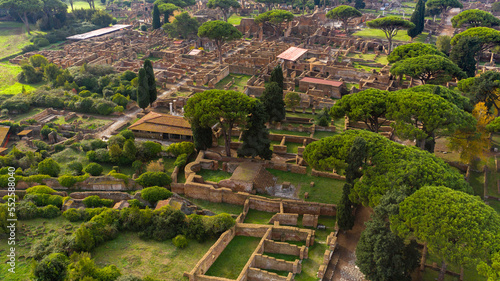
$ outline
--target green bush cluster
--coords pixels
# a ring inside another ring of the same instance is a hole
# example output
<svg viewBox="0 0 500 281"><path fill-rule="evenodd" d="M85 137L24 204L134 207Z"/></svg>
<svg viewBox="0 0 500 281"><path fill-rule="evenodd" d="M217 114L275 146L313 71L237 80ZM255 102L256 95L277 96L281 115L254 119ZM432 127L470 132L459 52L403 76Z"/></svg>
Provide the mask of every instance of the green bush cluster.
<svg viewBox="0 0 500 281"><path fill-rule="evenodd" d="M114 203L115 202L111 199L102 199L97 195L93 195L87 197L82 201L84 205L88 208L103 207L101 206L107 207L111 207Z"/></svg>
<svg viewBox="0 0 500 281"><path fill-rule="evenodd" d="M178 248L184 249L183 248L187 247L188 243L188 241L184 235L177 235L176 237L172 239L173 244Z"/></svg>
<svg viewBox="0 0 500 281"><path fill-rule="evenodd" d="M53 189L45 185L38 185L36 186L31 187L27 189L26 188L26 193L29 194L52 194L57 192Z"/></svg>
<svg viewBox="0 0 500 281"><path fill-rule="evenodd" d="M88 208L86 209L82 208L74 209L76 208L71 208L67 210L63 213L63 216L67 219L72 222L84 221L88 221L90 220L104 211L108 209L109 208L103 207L99 208Z"/></svg>
<svg viewBox="0 0 500 281"><path fill-rule="evenodd" d="M180 142L178 143L174 143L168 146L167 151L177 157L178 156L182 154L186 154L189 155L194 152L195 147L193 142Z"/></svg>
<svg viewBox="0 0 500 281"><path fill-rule="evenodd" d="M41 217L44 218L54 218L61 215L60 209L53 205L47 205L43 207L38 207L31 201L23 200L17 205L16 212L18 219L23 220L27 220Z"/></svg>
<svg viewBox="0 0 500 281"><path fill-rule="evenodd" d="M81 182L87 179L90 176L87 174L83 174L85 175L78 176L64 175L59 177L58 180L61 185L65 187L73 187L76 183Z"/></svg>
<svg viewBox="0 0 500 281"><path fill-rule="evenodd" d="M136 182L144 187L161 186L166 186L170 184L172 180L171 180L170 176L163 172L146 172L142 174L136 179Z"/></svg>
<svg viewBox="0 0 500 281"><path fill-rule="evenodd" d="M30 193L25 195L24 200L27 200L33 202L36 206L40 207L50 205L57 206L55 207L61 208L63 203L63 197L58 195L54 195L39 193Z"/></svg>
<svg viewBox="0 0 500 281"><path fill-rule="evenodd" d="M181 168L182 167L186 165L187 161L187 159L188 155L186 154L180 154L176 159L175 163L174 161L174 166Z"/></svg>
<svg viewBox="0 0 500 281"><path fill-rule="evenodd" d="M153 187L148 187L141 190L141 198L149 202L154 205L154 203L155 205L158 201L167 199L172 196L172 192L171 192L167 189L163 187L157 186L151 186Z"/></svg>

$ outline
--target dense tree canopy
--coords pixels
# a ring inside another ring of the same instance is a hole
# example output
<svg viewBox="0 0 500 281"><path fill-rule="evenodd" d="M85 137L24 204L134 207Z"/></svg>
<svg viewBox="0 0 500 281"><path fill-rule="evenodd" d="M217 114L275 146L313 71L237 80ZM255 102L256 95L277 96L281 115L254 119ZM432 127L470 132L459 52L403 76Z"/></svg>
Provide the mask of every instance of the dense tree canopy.
<svg viewBox="0 0 500 281"><path fill-rule="evenodd" d="M348 30L348 23L351 19L362 16L362 13L357 10L357 9L350 6L345 5L341 5L329 11L326 15L329 18L335 20L342 21L345 32L349 31Z"/></svg>
<svg viewBox="0 0 500 281"><path fill-rule="evenodd" d="M246 123L248 115L254 106L255 99L251 98L244 94L235 91L209 90L204 92L195 94L193 97L189 99L185 107L185 117L189 120L191 124L198 124L204 127L211 127L219 122L222 129L225 142L225 147L226 155L230 156L231 131L234 126Z"/></svg>
<svg viewBox="0 0 500 281"><path fill-rule="evenodd" d="M459 81L458 85L458 89L463 92L464 92L466 96L470 98L473 103L484 102L487 107L490 108L495 107L498 111L499 107L498 103L500 99L500 97L497 92L500 85L500 73L495 71L486 71L477 77L473 77Z"/></svg>
<svg viewBox="0 0 500 281"><path fill-rule="evenodd" d="M475 37L463 37L452 47L450 55L450 59L467 74L468 77L474 77L476 72L476 55L481 51L481 45L479 40Z"/></svg>
<svg viewBox="0 0 500 281"><path fill-rule="evenodd" d="M14 14L18 15L25 25L28 35L31 35L30 30L28 16L29 13L34 13L42 11L43 6L43 2L40 0L0 0L0 8L5 9Z"/></svg>
<svg viewBox="0 0 500 281"><path fill-rule="evenodd" d="M378 205L380 199L387 191L399 186L408 186L412 192L425 185L440 185L447 186L453 189L473 193L471 188L460 173L449 166L441 159L427 152L414 147L404 146L391 141L378 134L364 130L349 130L341 134L319 140L308 145L303 154L307 163L316 169L325 170L341 170L346 168L346 159L354 140L358 136L362 136L366 141L368 159L363 170L363 177L355 183L349 198L355 203L362 203L373 207Z"/></svg>
<svg viewBox="0 0 500 281"><path fill-rule="evenodd" d="M390 70L391 74L396 75L404 75L412 77L412 78L421 80L423 84L432 79L439 83L447 82L453 77L459 79L466 78L466 74L455 64L452 61L445 57L437 55L422 55L422 56L406 59L398 62L393 65Z"/></svg>
<svg viewBox="0 0 500 281"><path fill-rule="evenodd" d="M271 10L257 16L254 20L256 24L266 24L270 26L274 29L275 33L275 35L277 35L281 36L282 31L281 27L282 23L287 22L293 20L294 16L291 12L283 10Z"/></svg>
<svg viewBox="0 0 500 281"><path fill-rule="evenodd" d="M498 19L490 13L482 10L473 9L463 11L451 19L452 24L454 28L459 28L465 25L469 27L489 27L496 26L500 25L500 20Z"/></svg>
<svg viewBox="0 0 500 281"><path fill-rule="evenodd" d="M384 117L387 111L387 100L388 92L381 90L371 88L357 93L343 96L342 99L336 102L330 111L331 116L335 118L343 118L346 114L350 120L355 121L363 121L371 132L378 132L379 128L385 124L379 122L379 118Z"/></svg>
<svg viewBox="0 0 500 281"><path fill-rule="evenodd" d="M412 58L425 55L437 55L445 57L445 54L437 50L437 49L434 45L422 43L411 43L407 44L401 45L395 48L387 58L390 63L394 63L405 59Z"/></svg>
<svg viewBox="0 0 500 281"><path fill-rule="evenodd" d="M388 52L390 55L392 48L392 41L393 37L397 35L398 31L403 29L404 30L410 29L416 27L412 22L408 21L396 16L388 16L386 17L380 18L373 20L367 22L368 27L382 30L385 34L385 35L389 42Z"/></svg>
<svg viewBox="0 0 500 281"><path fill-rule="evenodd" d="M492 251L500 249L499 239L500 233L500 216L494 209L486 205L479 197L453 190L443 186L426 186L415 192L401 203L399 214L391 217L391 229L402 237L413 237L428 243L428 249L448 262L461 265L476 265L481 260L488 260Z"/></svg>
<svg viewBox="0 0 500 281"><path fill-rule="evenodd" d="M236 29L233 25L226 22L215 20L217 21L209 21L204 23L199 27L198 32L198 36L206 38L213 40L217 48L218 52L219 60L220 64L222 64L222 46L225 42L234 40L239 39L243 36L241 32Z"/></svg>
<svg viewBox="0 0 500 281"><path fill-rule="evenodd" d="M265 124L268 120L265 106L260 102L256 101L253 105L253 107L250 111L250 115L242 135L242 146L238 149L237 153L239 157L244 156L249 156L253 158L257 156L263 159L270 160L273 152L270 148L269 132Z"/></svg>
<svg viewBox="0 0 500 281"><path fill-rule="evenodd" d="M239 8L242 6L235 0L209 0L207 4L208 9L215 9L219 8L223 14L224 20L225 21L227 22L230 9L232 8L237 9L235 8Z"/></svg>
<svg viewBox="0 0 500 281"><path fill-rule="evenodd" d="M161 14L162 13L164 16L164 22L162 23L166 24L169 23L169 17L173 15L175 11L181 10L181 8L173 4L169 3L163 3L157 6Z"/></svg>
<svg viewBox="0 0 500 281"><path fill-rule="evenodd" d="M391 125L395 129L395 133L401 138L406 139L413 139L417 140L416 145L421 148L433 153L436 140L436 137L453 135L458 129L469 130L473 130L476 122L472 115L461 109L451 102L433 93L423 92L416 92L411 89L394 92L390 95L388 106L388 118L395 121ZM440 88L435 88L438 92Z"/></svg>
<svg viewBox="0 0 500 281"><path fill-rule="evenodd" d="M172 23L166 23L161 27L168 33L170 37L177 37L186 39L195 36L199 26L199 22L195 17L191 17L188 12L183 12L176 16L175 17Z"/></svg>
<svg viewBox="0 0 500 281"><path fill-rule="evenodd" d="M461 38L468 37L476 37L481 45L481 51L484 51L496 45L500 44L500 32L494 29L486 27L473 27L475 28L470 28L454 36L451 41L451 45L456 45Z"/></svg>
<svg viewBox="0 0 500 281"><path fill-rule="evenodd" d="M459 0L427 0L426 5L427 9L432 11L432 10L436 11L437 14L441 14L445 12L448 8L463 8L463 6Z"/></svg>
<svg viewBox="0 0 500 281"><path fill-rule="evenodd" d="M285 109L285 103L283 99L283 90L279 86L277 82L271 82L266 85L263 93L260 99L264 107L268 117L266 121L271 122L280 122L285 119L286 112Z"/></svg>

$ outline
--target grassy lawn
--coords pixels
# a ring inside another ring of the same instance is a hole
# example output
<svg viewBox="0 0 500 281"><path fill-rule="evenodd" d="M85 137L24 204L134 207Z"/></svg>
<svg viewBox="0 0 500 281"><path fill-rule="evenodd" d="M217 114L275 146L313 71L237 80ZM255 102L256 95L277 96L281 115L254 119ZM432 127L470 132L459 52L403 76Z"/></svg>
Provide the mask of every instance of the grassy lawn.
<svg viewBox="0 0 500 281"><path fill-rule="evenodd" d="M479 275L475 267L471 268L464 268L464 280L486 281L485 277ZM423 280L429 281L432 280L437 280L435 279L438 275L438 272L430 269L426 269L423 274ZM435 261L440 267L441 263L441 259L440 259L432 253L428 251L426 262L426 264L431 264ZM460 267L452 264L448 264L446 269L456 273L460 273ZM458 281L459 279L458 277L454 277L447 275L446 276L445 280L449 280Z"/></svg>
<svg viewBox="0 0 500 281"><path fill-rule="evenodd" d="M328 248L326 244L322 241L320 241L324 243L318 243L321 242L316 240L313 246L309 247L308 259L303 260L302 265L302 272L294 277L296 281L309 281L318 280L317 274L319 267L323 262L323 256L326 249Z"/></svg>
<svg viewBox="0 0 500 281"><path fill-rule="evenodd" d="M10 115L9 118L14 121L17 122L18 122L26 118L28 118L35 115L39 113L44 110L41 108L32 108L26 113L16 115L8 114Z"/></svg>
<svg viewBox="0 0 500 281"><path fill-rule="evenodd" d="M386 39L386 37L383 31L378 29L374 29L366 28L366 29L358 31L353 34L354 36L358 36L371 38L375 38ZM393 40L400 41L410 41L410 37L407 35L406 31L399 31L397 35L393 37ZM423 33L419 35L418 35L414 42L424 42L425 39L428 35L428 33Z"/></svg>
<svg viewBox="0 0 500 281"><path fill-rule="evenodd" d="M291 135L300 136L306 136L306 137L310 136L310 133L308 132L297 132L293 131L283 130L270 129L269 132L275 134Z"/></svg>
<svg viewBox="0 0 500 281"><path fill-rule="evenodd" d="M70 148L66 148L66 149L60 152L56 153L52 155L52 158L59 163L61 168L61 172L60 175L66 174L72 172L69 168L67 164L72 161L76 161L79 162L85 167L89 162L84 151L76 151Z"/></svg>
<svg viewBox="0 0 500 281"><path fill-rule="evenodd" d="M375 59L376 54L375 53L371 53L359 54L350 53L347 57L350 57L358 59L369 60L374 61L381 64L385 64L384 65L388 63L387 56L385 55L380 55ZM360 84L356 84L354 85L358 85Z"/></svg>
<svg viewBox="0 0 500 281"><path fill-rule="evenodd" d="M307 118L311 119L315 117L315 115L310 114L306 113L302 113L296 112L297 113L290 112L286 112L286 117L294 117Z"/></svg>
<svg viewBox="0 0 500 281"><path fill-rule="evenodd" d="M229 74L229 75L217 83L215 86L216 89L224 89L224 88L228 83L234 79L234 82L229 89L238 91L242 92L245 86L246 86L247 82L252 76L248 75L236 74ZM237 87L237 89L233 88Z"/></svg>
<svg viewBox="0 0 500 281"><path fill-rule="evenodd" d="M279 183L286 181L291 182L297 189L300 186L299 198L308 201L324 203L337 204L340 200L344 183L343 181L332 179L319 177L315 177L308 175L296 174L272 169L268 169L269 172L278 178ZM309 199L304 199L305 192L309 192ZM311 182L315 183L314 187L309 186Z"/></svg>
<svg viewBox="0 0 500 281"><path fill-rule="evenodd" d="M249 209L249 210L244 222L246 223L261 224L268 224L269 221L275 213L268 212Z"/></svg>
<svg viewBox="0 0 500 281"><path fill-rule="evenodd" d="M3 58L19 52L20 52L23 47L30 44L29 40L30 36L26 34L25 28L23 23L17 22L0 22L0 46L3 46L0 50L0 58ZM38 32L35 30L30 33L35 34ZM29 28L35 29L34 24Z"/></svg>
<svg viewBox="0 0 500 281"><path fill-rule="evenodd" d="M171 175L175 168L174 163L176 160L176 158L165 158L167 157L163 158L164 167L166 168L165 171L167 174Z"/></svg>
<svg viewBox="0 0 500 281"><path fill-rule="evenodd" d="M230 279L236 279L239 275L262 238L241 236L235 236L206 273L206 275L213 276L222 277Z"/></svg>
<svg viewBox="0 0 500 281"><path fill-rule="evenodd" d="M216 203L205 200L197 199L186 197L188 200L200 207L211 211L217 214L226 213L230 214L239 215L241 212L242 214L243 206L238 205L234 205L226 203Z"/></svg>
<svg viewBox="0 0 500 281"><path fill-rule="evenodd" d="M201 169L198 173L197 171L197 175L201 175L204 179L205 181L209 181L218 182L225 179L229 179L232 175L233 174L220 170L213 170Z"/></svg>
<svg viewBox="0 0 500 281"><path fill-rule="evenodd" d="M76 9L74 10L83 8L84 9L89 9L90 7L87 1L73 1L73 8ZM102 4L101 1L97 0L98 1L94 1L95 7L97 9L104 9L105 5ZM71 6L69 3L69 1L65 1L63 0L63 2L67 4L68 8L68 12L71 12Z"/></svg>
<svg viewBox="0 0 500 281"><path fill-rule="evenodd" d="M336 134L338 134L338 132L326 132L316 131L314 134L314 138L320 139L323 138L333 136Z"/></svg>
<svg viewBox="0 0 500 281"><path fill-rule="evenodd" d="M198 261L213 244L216 240L211 240L201 243L190 240L188 246L183 249L179 249L174 246L170 240L163 242L141 240L136 233L125 233L120 233L116 239L109 241L98 247L92 252L92 256L96 261L96 265L103 266L110 264L115 264L123 275L130 274L143 278L147 276L158 278L159 276L163 280L182 280L183 273L192 269Z"/></svg>
<svg viewBox="0 0 500 281"><path fill-rule="evenodd" d="M494 209L499 213L500 213L500 201L494 200L488 200L488 205L492 207Z"/></svg>
<svg viewBox="0 0 500 281"><path fill-rule="evenodd" d="M70 124L76 121L80 123L79 126L81 128L93 130L108 124L112 122L112 120L104 119L99 119L94 117L84 118L80 117L76 117L72 118L67 121L64 120L64 116L60 116L59 118L54 121L53 122L53 123L58 124Z"/></svg>
<svg viewBox="0 0 500 281"><path fill-rule="evenodd" d="M243 17L241 16L239 16L235 14L232 14L234 15L230 15L232 16L228 18L228 23L235 25L240 25L240 23Z"/></svg>
<svg viewBox="0 0 500 281"><path fill-rule="evenodd" d="M71 223L61 216L53 219L38 219L23 221L18 221L17 226L17 238L20 240L16 242L16 259L17 257L15 274L12 274L7 271L10 266L4 262L0 263L0 280L7 281L30 280L31 264L31 259L26 258L29 254L31 248L31 244L41 237L49 233L55 232L66 233L71 232L81 223ZM0 252L2 256L2 261L8 260L5 256L9 253L8 250L11 246L6 243L5 239L0 245ZM30 237L27 236L29 233Z"/></svg>

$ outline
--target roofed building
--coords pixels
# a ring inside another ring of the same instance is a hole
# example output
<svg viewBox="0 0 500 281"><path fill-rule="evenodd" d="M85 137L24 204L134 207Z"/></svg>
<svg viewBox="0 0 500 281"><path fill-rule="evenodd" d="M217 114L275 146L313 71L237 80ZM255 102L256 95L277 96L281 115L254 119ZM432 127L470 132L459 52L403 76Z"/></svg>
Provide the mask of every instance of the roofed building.
<svg viewBox="0 0 500 281"><path fill-rule="evenodd" d="M6 140L7 140L10 128L9 126L0 126L0 147L4 147L4 144L6 144Z"/></svg>
<svg viewBox="0 0 500 281"><path fill-rule="evenodd" d="M310 95L323 97L326 96L334 98L341 98L343 93L347 91L345 84L341 81L335 81L323 79L309 77L305 77L299 81L299 90L303 92L308 92Z"/></svg>
<svg viewBox="0 0 500 281"><path fill-rule="evenodd" d="M150 112L128 128L133 132L136 137L150 138L175 141L193 141L193 134L191 128L190 123L182 117L154 112Z"/></svg>

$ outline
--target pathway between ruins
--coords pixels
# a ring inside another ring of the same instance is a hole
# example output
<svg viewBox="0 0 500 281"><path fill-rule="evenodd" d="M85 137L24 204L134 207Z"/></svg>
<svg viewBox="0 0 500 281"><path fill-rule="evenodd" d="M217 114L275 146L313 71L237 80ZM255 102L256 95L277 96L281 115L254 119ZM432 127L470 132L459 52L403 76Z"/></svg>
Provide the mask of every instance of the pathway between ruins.
<svg viewBox="0 0 500 281"><path fill-rule="evenodd" d="M128 122L136 118L137 114L143 110L139 108L137 109L132 111L125 114L124 115L117 118L114 123L105 130L96 134L94 139L101 139L105 137L109 138L112 134L112 132L116 130Z"/></svg>
<svg viewBox="0 0 500 281"><path fill-rule="evenodd" d="M365 228L364 223L369 220L372 213L373 212L371 208L361 206L357 208L355 224L353 229L344 233L340 230L338 237L338 243L336 252L341 256L335 270L332 280L335 281L365 281L364 276L355 264L356 259L355 252L356 246L359 240L361 233Z"/></svg>
<svg viewBox="0 0 500 281"><path fill-rule="evenodd" d="M441 36L445 35L448 36L453 37L455 29L452 27L451 18L460 13L461 9L459 8L452 8L454 9L450 9L446 14L447 16L445 20L445 25L444 25L440 34Z"/></svg>

